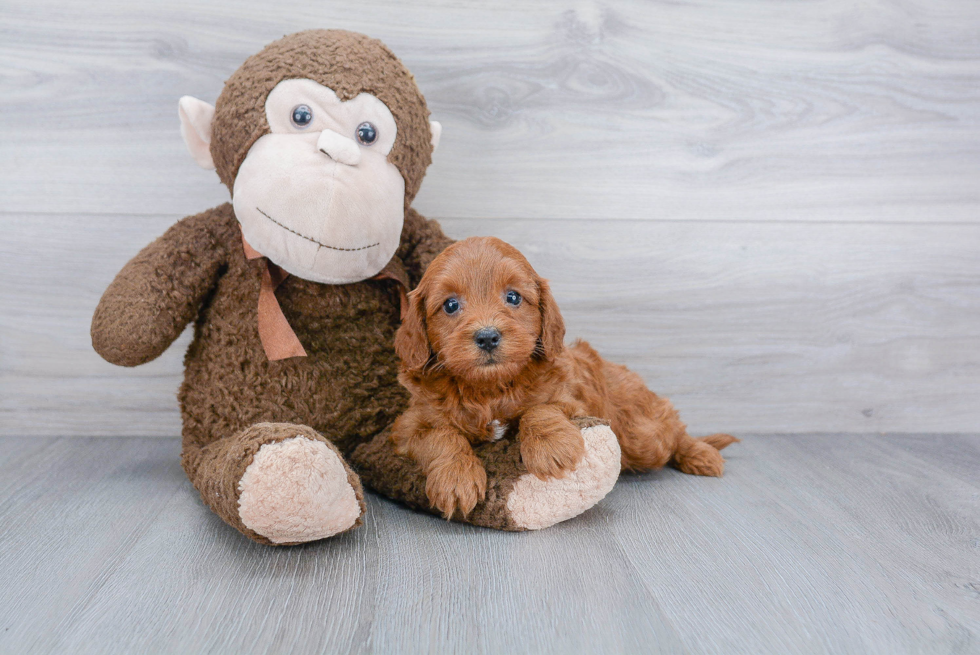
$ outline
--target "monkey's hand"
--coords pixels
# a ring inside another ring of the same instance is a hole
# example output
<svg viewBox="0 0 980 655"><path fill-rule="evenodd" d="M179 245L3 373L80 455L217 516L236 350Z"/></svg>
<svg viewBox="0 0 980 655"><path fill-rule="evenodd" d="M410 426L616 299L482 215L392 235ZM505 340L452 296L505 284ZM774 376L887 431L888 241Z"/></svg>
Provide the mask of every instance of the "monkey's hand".
<svg viewBox="0 0 980 655"><path fill-rule="evenodd" d="M227 260L227 246L229 229L238 229L233 212L229 204L179 221L124 266L104 293L92 319L91 332L93 347L105 359L111 363L124 366L135 366L153 360L164 352L196 315L204 299L217 282L220 270Z"/></svg>

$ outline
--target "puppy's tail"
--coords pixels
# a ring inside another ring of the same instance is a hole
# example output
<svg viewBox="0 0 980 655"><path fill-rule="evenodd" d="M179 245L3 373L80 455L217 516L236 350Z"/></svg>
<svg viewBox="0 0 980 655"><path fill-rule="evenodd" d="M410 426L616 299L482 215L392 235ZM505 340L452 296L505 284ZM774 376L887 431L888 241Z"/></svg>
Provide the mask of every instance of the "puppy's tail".
<svg viewBox="0 0 980 655"><path fill-rule="evenodd" d="M740 440L731 435L719 433L696 439L685 434L672 457L671 464L683 472L694 475L721 477L724 471L724 460L719 451L727 446Z"/></svg>
<svg viewBox="0 0 980 655"><path fill-rule="evenodd" d="M705 442L719 451L734 443L740 442L740 440L732 435L721 433L718 433L703 437L697 440Z"/></svg>

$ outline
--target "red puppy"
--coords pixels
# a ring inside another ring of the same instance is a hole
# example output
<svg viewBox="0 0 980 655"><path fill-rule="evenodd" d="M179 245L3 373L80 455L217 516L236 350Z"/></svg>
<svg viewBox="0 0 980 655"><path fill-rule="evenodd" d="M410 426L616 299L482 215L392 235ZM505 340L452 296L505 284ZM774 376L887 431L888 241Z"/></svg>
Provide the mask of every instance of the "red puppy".
<svg viewBox="0 0 980 655"><path fill-rule="evenodd" d="M511 434L518 436L523 464L538 478L561 477L576 466L585 454L584 440L570 418L593 416L608 420L621 445L623 469L635 471L660 468L669 462L687 474L722 476L724 460L718 451L738 439L722 433L697 440L688 435L671 403L648 390L640 377L623 366L605 361L583 340L565 348L563 319L547 286L517 249L493 237L474 237L452 244L430 264L417 288L409 294L409 311L395 337L395 347L402 363L399 380L412 394L410 407L394 424L392 438L399 453L416 459L427 475L426 492L431 503L449 519L457 508L467 515L486 494L486 473L471 445Z"/></svg>

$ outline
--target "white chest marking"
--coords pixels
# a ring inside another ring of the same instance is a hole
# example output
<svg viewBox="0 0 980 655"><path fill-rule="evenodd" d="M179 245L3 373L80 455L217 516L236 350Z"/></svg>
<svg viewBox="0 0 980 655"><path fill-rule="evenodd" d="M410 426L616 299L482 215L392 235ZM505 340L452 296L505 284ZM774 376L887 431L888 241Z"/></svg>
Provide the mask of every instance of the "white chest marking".
<svg viewBox="0 0 980 655"><path fill-rule="evenodd" d="M495 441L499 440L505 436L509 427L505 424L501 424L499 420L493 420L490 425L492 426L493 430L493 435L492 440Z"/></svg>

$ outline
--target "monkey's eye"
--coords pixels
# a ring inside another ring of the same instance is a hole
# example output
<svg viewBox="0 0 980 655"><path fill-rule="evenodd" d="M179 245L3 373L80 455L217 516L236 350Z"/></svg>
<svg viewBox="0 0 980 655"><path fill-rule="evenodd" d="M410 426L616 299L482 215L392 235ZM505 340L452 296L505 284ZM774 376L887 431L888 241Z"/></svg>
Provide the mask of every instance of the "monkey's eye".
<svg viewBox="0 0 980 655"><path fill-rule="evenodd" d="M297 127L301 129L305 128L313 121L313 113L309 106L305 105L299 105L294 107L291 114L291 122Z"/></svg>
<svg viewBox="0 0 980 655"><path fill-rule="evenodd" d="M522 298L518 292L512 290L507 292L506 297L506 302L511 305L516 306L520 305Z"/></svg>
<svg viewBox="0 0 980 655"><path fill-rule="evenodd" d="M443 307L444 311L448 314L451 315L455 313L459 310L460 306L458 300L454 298L449 298L444 302Z"/></svg>
<svg viewBox="0 0 980 655"><path fill-rule="evenodd" d="M359 142L364 145L372 145L376 140L378 135L376 127L371 122L363 122L356 128L356 137Z"/></svg>

